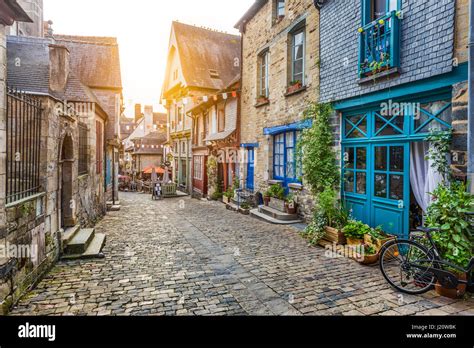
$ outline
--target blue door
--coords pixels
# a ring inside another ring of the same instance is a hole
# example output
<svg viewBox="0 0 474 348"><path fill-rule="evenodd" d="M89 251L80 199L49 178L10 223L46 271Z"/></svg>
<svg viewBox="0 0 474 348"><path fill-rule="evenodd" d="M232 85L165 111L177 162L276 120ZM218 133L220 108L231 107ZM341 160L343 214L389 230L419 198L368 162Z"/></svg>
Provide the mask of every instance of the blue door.
<svg viewBox="0 0 474 348"><path fill-rule="evenodd" d="M352 217L374 227L381 226L385 232L395 235L402 236L408 236L410 195L409 160L409 142L391 142L389 143L380 143L347 145L343 147L344 160L343 171L343 194L347 207L351 211Z"/></svg>
<svg viewBox="0 0 474 348"><path fill-rule="evenodd" d="M374 144L371 149L373 161L371 171L371 203L370 218L372 226L382 226L383 230L391 234L406 237L408 236L410 196L410 177L409 173L410 159L410 151L409 143Z"/></svg>
<svg viewBox="0 0 474 348"><path fill-rule="evenodd" d="M255 152L254 148L248 148L247 151L247 159L248 157L247 166L246 189L252 191L254 190L254 178L255 158Z"/></svg>

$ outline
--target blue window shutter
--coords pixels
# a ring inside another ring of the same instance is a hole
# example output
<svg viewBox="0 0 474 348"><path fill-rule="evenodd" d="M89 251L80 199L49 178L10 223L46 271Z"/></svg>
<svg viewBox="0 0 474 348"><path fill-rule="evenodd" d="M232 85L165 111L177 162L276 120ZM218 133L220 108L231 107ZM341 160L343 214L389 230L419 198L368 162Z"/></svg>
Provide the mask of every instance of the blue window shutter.
<svg viewBox="0 0 474 348"><path fill-rule="evenodd" d="M361 0L361 25L362 27L371 22L371 0Z"/></svg>

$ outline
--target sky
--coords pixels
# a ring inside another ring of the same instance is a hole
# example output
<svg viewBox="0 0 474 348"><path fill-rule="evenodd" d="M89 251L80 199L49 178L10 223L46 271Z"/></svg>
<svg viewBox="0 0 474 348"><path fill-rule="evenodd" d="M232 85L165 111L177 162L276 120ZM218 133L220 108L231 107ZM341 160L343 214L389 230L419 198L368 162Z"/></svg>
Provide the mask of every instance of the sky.
<svg viewBox="0 0 474 348"><path fill-rule="evenodd" d="M60 34L94 36L112 36L118 38L121 59L122 81L124 88L124 98L127 116L132 116L134 111L133 106L136 102L145 105L154 105L155 109L162 111L159 106L160 94L165 72L168 44L172 20L177 20L184 23L211 28L234 34L239 34L237 30L233 28L235 24L252 4L255 0L132 0L82 0L76 1L66 0L44 0L44 20L53 20L53 29L55 33Z"/></svg>

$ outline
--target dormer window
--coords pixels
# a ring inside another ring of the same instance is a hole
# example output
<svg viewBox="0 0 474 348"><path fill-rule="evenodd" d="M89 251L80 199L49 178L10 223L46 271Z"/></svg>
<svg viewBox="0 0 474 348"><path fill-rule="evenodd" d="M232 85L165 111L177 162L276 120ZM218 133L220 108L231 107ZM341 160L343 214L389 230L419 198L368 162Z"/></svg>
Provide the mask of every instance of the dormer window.
<svg viewBox="0 0 474 348"><path fill-rule="evenodd" d="M209 72L211 78L214 79L219 79L220 77L219 72L216 70L210 69Z"/></svg>

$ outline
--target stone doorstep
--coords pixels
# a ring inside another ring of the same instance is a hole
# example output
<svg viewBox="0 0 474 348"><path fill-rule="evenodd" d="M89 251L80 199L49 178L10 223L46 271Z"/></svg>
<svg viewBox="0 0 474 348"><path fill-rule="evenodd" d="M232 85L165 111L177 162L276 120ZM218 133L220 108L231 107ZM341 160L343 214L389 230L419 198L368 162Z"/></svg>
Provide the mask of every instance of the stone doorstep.
<svg viewBox="0 0 474 348"><path fill-rule="evenodd" d="M302 222L302 220L279 220L272 217L266 214L260 212L259 209L254 209L250 211L250 215L261 220L274 224L281 225L289 225L298 224Z"/></svg>
<svg viewBox="0 0 474 348"><path fill-rule="evenodd" d="M88 259L99 258L103 258L102 250L105 245L106 241L106 234L97 233L83 254L74 254L76 255L71 254L62 256L61 259L64 260Z"/></svg>
<svg viewBox="0 0 474 348"><path fill-rule="evenodd" d="M113 211L119 211L121 210L121 206L119 205L113 205L109 208L109 211L115 212Z"/></svg>
<svg viewBox="0 0 474 348"><path fill-rule="evenodd" d="M66 246L65 250L65 254L71 255L75 255L84 253L87 249L95 236L95 229L81 229L70 241Z"/></svg>
<svg viewBox="0 0 474 348"><path fill-rule="evenodd" d="M273 208L272 207L261 205L263 206L259 206L259 212L260 212L269 216L275 219L285 221L292 221L299 220L298 215L296 214L289 214Z"/></svg>
<svg viewBox="0 0 474 348"><path fill-rule="evenodd" d="M77 226L67 228L61 236L62 244L64 248L75 236L80 229L80 225L75 225Z"/></svg>

